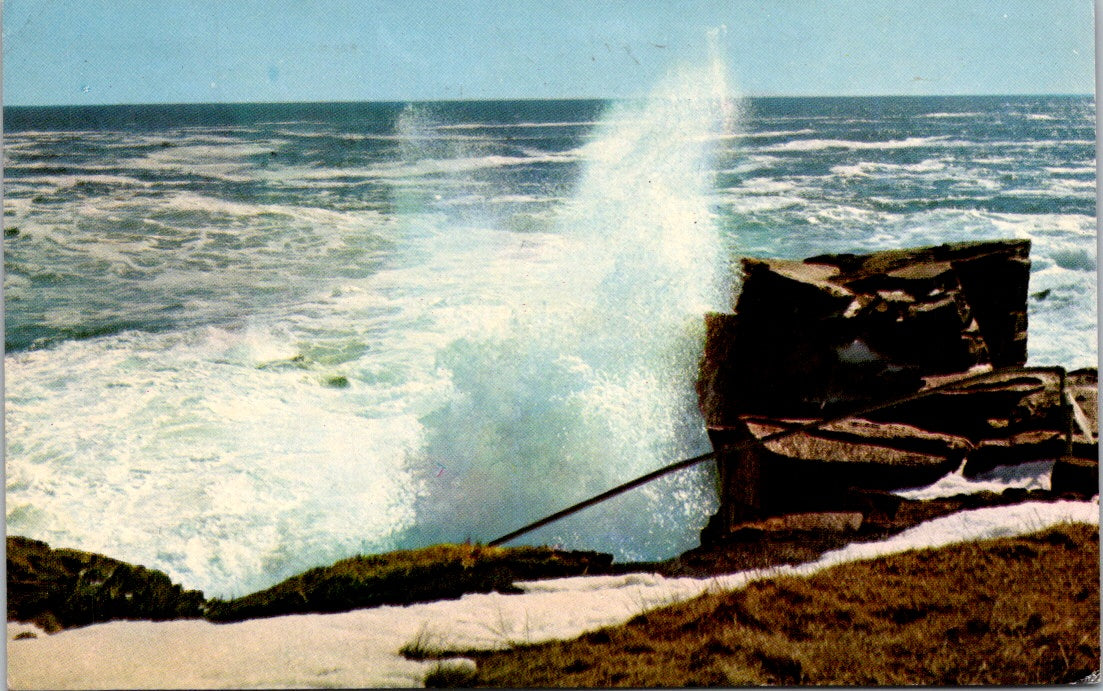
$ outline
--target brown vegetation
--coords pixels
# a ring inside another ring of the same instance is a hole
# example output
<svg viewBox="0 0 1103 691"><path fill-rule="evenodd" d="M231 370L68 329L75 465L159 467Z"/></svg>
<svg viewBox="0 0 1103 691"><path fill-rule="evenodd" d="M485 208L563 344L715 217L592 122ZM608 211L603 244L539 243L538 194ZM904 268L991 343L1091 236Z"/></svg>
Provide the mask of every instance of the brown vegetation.
<svg viewBox="0 0 1103 691"><path fill-rule="evenodd" d="M310 612L336 612L388 604L403 604L453 598L474 592L519 592L514 581L570 576L604 571L612 560L612 556L598 553L562 551L544 547L501 548L478 545L437 545L417 550L402 550L379 555L359 556L339 561L330 566L314 568L265 590L229 601L215 600L208 601L206 616L210 621L223 622Z"/></svg>
<svg viewBox="0 0 1103 691"><path fill-rule="evenodd" d="M118 619L166 619L204 616L213 621L222 622L306 612L334 612L386 604L399 604L457 597L470 592L516 592L512 582L584 574L655 572L670 576L704 576L811 561L824 552L854 541L878 540L932 518L960 510L1029 500L1056 500L1062 495L1040 491L1008 490L1000 494L986 493L925 501L909 501L885 493L864 492L854 500L866 517L857 533L808 530L762 530L749 525L717 543L699 547L664 562L613 563L608 554L554 550L546 547L490 548L478 545L445 545L352 558L304 572L263 591L227 601L205 600L199 591L185 591L161 573L99 555L67 549L51 549L44 543L19 537L8 537L9 620L32 621L51 631Z"/></svg>
<svg viewBox="0 0 1103 691"><path fill-rule="evenodd" d="M466 680L449 677L450 684L518 687L669 687L818 684L869 685L1059 684L1078 680L1099 669L1099 530L1085 525L1065 525L1033 535L910 552L875 560L840 565L808 578L785 577L757 582L738 592L706 595L682 604L639 615L625 625L591 632L576 639L502 651L463 653L479 661L477 674Z"/></svg>
<svg viewBox="0 0 1103 691"><path fill-rule="evenodd" d="M47 543L11 535L6 541L8 620L34 622L48 632L118 619L160 620L201 617L203 593L183 589L162 572L129 564L101 555L69 549L51 549Z"/></svg>

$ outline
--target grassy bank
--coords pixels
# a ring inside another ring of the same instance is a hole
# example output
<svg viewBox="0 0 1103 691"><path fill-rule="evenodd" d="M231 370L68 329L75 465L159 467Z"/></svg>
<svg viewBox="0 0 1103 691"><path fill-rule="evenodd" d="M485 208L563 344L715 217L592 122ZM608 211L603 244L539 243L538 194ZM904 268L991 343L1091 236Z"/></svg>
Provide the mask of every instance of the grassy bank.
<svg viewBox="0 0 1103 691"><path fill-rule="evenodd" d="M477 661L476 674L447 672L431 675L426 683L444 686L569 687L745 686L770 684L879 685L1055 684L1076 681L1099 669L1099 530L1085 525L1067 525L1030 536L971 543L840 565L808 578L784 577L758 582L740 591L702 596L689 602L643 614L624 625L586 634L578 639L492 652L463 653Z"/></svg>
<svg viewBox="0 0 1103 691"><path fill-rule="evenodd" d="M210 621L223 622L310 612L338 612L387 604L404 604L454 598L477 592L519 592L513 583L519 580L570 576L602 571L609 566L612 557L598 553L562 551L544 547L495 548L478 545L439 545L415 550L402 550L379 555L359 556L339 561L330 566L314 568L265 590L232 600L209 600L205 614Z"/></svg>
<svg viewBox="0 0 1103 691"><path fill-rule="evenodd" d="M7 537L9 620L32 621L49 631L120 619L168 619L205 617L217 623L309 612L336 612L388 604L404 604L454 598L476 592L518 592L513 582L587 574L618 574L644 571L670 576L700 577L813 561L824 552L857 541L877 541L928 520L967 509L1013 504L1027 500L1056 501L1062 495L1041 491L1008 490L998 495L990 492L924 501L908 501L879 492L863 495L865 519L857 532L742 529L718 542L702 546L665 561L649 563L613 563L611 555L537 547L490 548L478 545L442 545L345 559L328 566L313 568L264 590L231 600L207 599L199 591L186 591L160 572L99 555L70 549L55 549L42 542L14 536Z"/></svg>
<svg viewBox="0 0 1103 691"><path fill-rule="evenodd" d="M167 620L202 616L203 596L200 591L185 590L162 572L130 564L101 555L69 549L52 549L45 542L9 535L6 542L8 620L32 622L49 632L119 619Z"/></svg>

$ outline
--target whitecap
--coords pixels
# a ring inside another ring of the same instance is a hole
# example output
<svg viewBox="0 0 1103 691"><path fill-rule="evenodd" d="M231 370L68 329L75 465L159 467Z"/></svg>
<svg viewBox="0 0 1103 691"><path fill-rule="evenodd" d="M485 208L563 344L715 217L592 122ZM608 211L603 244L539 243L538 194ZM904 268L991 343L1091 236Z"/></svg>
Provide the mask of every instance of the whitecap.
<svg viewBox="0 0 1103 691"><path fill-rule="evenodd" d="M947 136L929 136L927 137L910 137L900 140L870 141L859 141L832 139L810 139L796 140L760 147L758 151L779 152L798 152L817 151L833 149L864 150L916 148L955 146L968 145L968 143L952 140Z"/></svg>

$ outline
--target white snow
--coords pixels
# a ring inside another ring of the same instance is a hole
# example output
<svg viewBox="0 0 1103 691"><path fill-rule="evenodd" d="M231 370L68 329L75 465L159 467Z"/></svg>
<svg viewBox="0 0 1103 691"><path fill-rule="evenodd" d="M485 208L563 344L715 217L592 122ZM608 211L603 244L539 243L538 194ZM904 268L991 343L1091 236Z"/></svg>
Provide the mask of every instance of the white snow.
<svg viewBox="0 0 1103 691"><path fill-rule="evenodd" d="M1030 490L1050 490L1054 460L1032 462L1011 466L1000 466L971 478L964 477L964 464L954 472L942 477L933 484L923 487L896 491L895 494L906 499L922 500L978 493L985 490L1000 493L1006 489L1015 488Z"/></svg>
<svg viewBox="0 0 1103 691"><path fill-rule="evenodd" d="M451 649L496 649L519 643L571 638L593 629L624 622L644 610L688 599L706 591L740 588L750 581L785 573L807 575L836 564L919 548L1033 532L1063 522L1099 523L1099 498L1086 502L1027 503L966 511L930 521L881 542L856 544L825 554L817 561L795 567L781 567L706 579L666 578L653 574L568 578L519 584L524 594L471 594L460 599L398 607L381 607L336 614L286 616L220 625L202 621L148 622L113 622L15 641L17 633L37 630L26 624L8 624L8 681L11 688L107 688L392 687L421 685L426 674L441 663L405 660L397 651L417 638L426 645ZM448 664L470 667L471 661L453 658Z"/></svg>

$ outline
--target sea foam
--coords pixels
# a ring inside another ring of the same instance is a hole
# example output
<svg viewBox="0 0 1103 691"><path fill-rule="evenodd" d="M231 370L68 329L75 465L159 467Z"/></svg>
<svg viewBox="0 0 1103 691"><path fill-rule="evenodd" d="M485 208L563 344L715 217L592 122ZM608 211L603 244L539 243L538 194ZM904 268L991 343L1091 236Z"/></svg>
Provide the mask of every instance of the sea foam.
<svg viewBox="0 0 1103 691"><path fill-rule="evenodd" d="M8 530L162 569L176 581L212 596L240 595L337 558L441 541L486 540L653 468L708 448L692 388L703 337L702 313L725 306L727 250L712 209L713 152L735 117L720 62L674 72L649 99L613 106L582 145L561 152L492 149L477 137L449 137L430 106L410 106L397 118L395 151L342 169L282 160L287 135L245 142L186 131L165 139L177 144L128 157L124 164L144 176L201 175L201 188L167 183L157 197L68 199L47 228L29 220L23 268L37 267L35 249L45 241L114 275L119 316L102 335L8 355ZM701 468L664 481L531 536L530 540L612 551L620 558L663 558L690 547L714 506L711 474ZM350 209L271 194L259 199L219 193L212 183L290 185L326 179L335 171L387 185L382 211L349 202ZM551 163L569 165L576 176L551 189L510 188L505 176ZM181 321L126 328L138 300ZM551 199L540 218L519 222L507 203ZM82 307L73 296L71 312L55 305L50 318L80 324Z"/></svg>
<svg viewBox="0 0 1103 691"><path fill-rule="evenodd" d="M703 70L685 69L669 77L647 101L614 107L582 149L583 173L555 222L554 242L538 235L479 245L481 233L465 230L456 242L473 245L469 259L492 277L490 286L525 285L524 291L498 298L495 308L475 304L457 318L479 326L475 333L448 343L436 357L453 387L449 402L421 419L427 430L425 460L414 459L432 470L417 506L418 520L412 531L420 542L494 536L672 460L697 453L707 446L692 387L701 346L701 313L724 305L724 247L710 207L712 179L710 135L730 127L732 114L721 67L715 62ZM691 545L713 502L707 473L696 472L644 490L537 533L529 539L612 551L622 558L655 558ZM537 252L537 261L517 262L500 248L513 246L517 252ZM469 295L478 291L479 278L470 277Z"/></svg>

